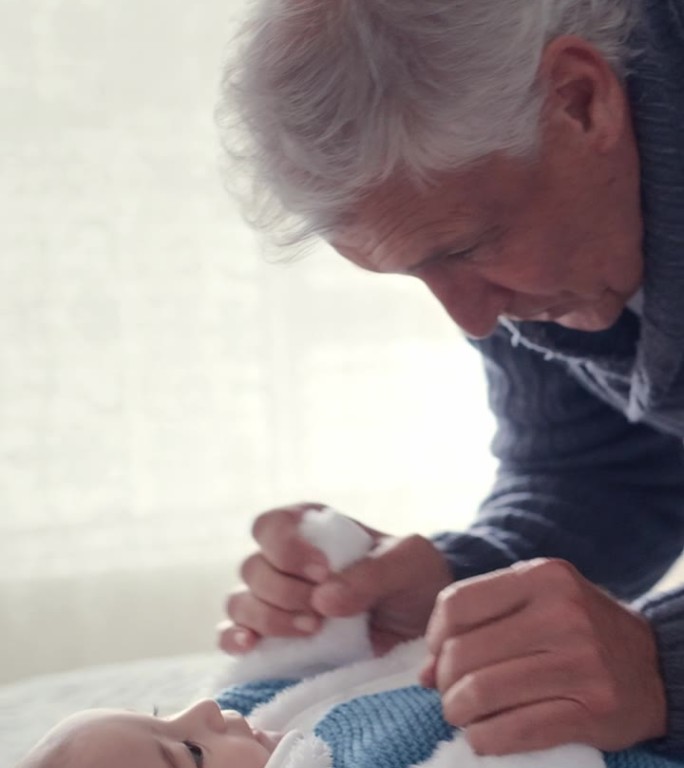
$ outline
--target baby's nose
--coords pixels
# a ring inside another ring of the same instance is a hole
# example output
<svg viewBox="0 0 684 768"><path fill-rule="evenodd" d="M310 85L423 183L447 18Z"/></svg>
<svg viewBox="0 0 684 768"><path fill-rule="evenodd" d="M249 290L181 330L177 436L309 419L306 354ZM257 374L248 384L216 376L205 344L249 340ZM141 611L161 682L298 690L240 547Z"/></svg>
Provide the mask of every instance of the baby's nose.
<svg viewBox="0 0 684 768"><path fill-rule="evenodd" d="M200 723L210 729L219 732L225 731L226 725L223 715L217 703L211 699L204 699L196 703L183 713L184 717L188 718Z"/></svg>

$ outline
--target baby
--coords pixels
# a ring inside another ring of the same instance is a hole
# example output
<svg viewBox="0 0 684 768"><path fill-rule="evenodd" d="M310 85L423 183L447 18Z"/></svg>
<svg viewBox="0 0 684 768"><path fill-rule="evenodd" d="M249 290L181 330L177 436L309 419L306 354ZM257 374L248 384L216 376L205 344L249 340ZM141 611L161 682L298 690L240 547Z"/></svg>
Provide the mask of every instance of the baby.
<svg viewBox="0 0 684 768"><path fill-rule="evenodd" d="M197 703L177 715L166 718L132 712L111 710L89 710L70 717L48 734L16 768L158 768L264 768L269 762L281 739L280 735L263 732L252 728L244 717L233 711L222 711L214 700L207 699Z"/></svg>

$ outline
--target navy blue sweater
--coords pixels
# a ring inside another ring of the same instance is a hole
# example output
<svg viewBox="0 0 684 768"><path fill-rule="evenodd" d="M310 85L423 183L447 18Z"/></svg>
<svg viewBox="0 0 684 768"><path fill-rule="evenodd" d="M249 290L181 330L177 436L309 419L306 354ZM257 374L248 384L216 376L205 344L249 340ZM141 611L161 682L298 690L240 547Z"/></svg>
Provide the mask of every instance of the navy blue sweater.
<svg viewBox="0 0 684 768"><path fill-rule="evenodd" d="M644 17L633 39L636 54L627 83L642 166L642 202L645 225L644 309L641 319L627 309L612 329L597 333L575 332L550 323L502 323L491 337L474 343L484 357L489 386L489 400L499 426L492 446L500 464L494 488L482 505L476 523L466 532L441 534L434 539L452 567L455 578L464 578L539 556L566 558L589 578L623 599L640 598L655 584L684 549L684 0L644 0ZM669 735L656 746L666 752L684 754L684 588L660 596L642 597L637 605L654 626L669 705Z"/></svg>

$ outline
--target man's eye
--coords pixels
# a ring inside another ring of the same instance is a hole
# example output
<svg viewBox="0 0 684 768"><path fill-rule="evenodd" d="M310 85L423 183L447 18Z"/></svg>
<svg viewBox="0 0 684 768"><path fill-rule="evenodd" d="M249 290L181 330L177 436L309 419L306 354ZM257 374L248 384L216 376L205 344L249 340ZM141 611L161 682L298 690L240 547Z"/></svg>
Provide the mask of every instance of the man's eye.
<svg viewBox="0 0 684 768"><path fill-rule="evenodd" d="M202 768L204 762L203 751L201 747L192 742L188 741L183 741L184 746L187 748L197 768Z"/></svg>
<svg viewBox="0 0 684 768"><path fill-rule="evenodd" d="M474 256L477 249L477 245L473 247L462 251L460 251L449 253L446 257L447 260L451 260L466 261L470 259Z"/></svg>

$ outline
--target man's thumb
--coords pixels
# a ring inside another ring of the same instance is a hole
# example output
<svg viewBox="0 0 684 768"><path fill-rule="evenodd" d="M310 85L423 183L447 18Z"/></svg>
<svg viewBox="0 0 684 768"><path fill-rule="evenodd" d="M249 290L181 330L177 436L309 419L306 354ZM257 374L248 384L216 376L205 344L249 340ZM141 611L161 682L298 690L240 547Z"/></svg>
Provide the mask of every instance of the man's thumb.
<svg viewBox="0 0 684 768"><path fill-rule="evenodd" d="M416 572L416 566L424 554L422 550L428 548L434 551L432 545L424 538L416 535L404 538L384 537L376 548L368 555L339 573L331 575L329 579L314 589L311 602L314 609L323 615L333 617L349 616L370 610L385 598L407 586L411 580L410 574Z"/></svg>

